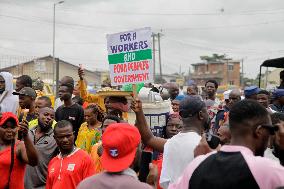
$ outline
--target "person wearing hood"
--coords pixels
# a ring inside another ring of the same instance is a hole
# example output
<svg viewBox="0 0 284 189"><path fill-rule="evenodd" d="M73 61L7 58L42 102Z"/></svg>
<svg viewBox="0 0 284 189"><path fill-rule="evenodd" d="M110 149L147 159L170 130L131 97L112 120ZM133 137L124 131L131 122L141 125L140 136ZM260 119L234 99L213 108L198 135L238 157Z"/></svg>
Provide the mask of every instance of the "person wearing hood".
<svg viewBox="0 0 284 189"><path fill-rule="evenodd" d="M12 94L13 90L13 75L8 72L0 72L0 112L11 112L15 114L16 114L18 107L19 103L19 99L15 96Z"/></svg>

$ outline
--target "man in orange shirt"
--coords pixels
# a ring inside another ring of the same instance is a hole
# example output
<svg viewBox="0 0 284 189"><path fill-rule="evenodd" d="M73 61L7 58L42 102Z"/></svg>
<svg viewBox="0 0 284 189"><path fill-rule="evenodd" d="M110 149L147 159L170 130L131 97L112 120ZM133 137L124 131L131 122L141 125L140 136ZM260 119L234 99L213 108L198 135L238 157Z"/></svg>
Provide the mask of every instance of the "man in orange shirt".
<svg viewBox="0 0 284 189"><path fill-rule="evenodd" d="M70 122L66 121L67 120L63 120L58 122L55 126L54 131L54 137L59 148L60 154L51 160L48 167L48 174L47 178L46 189L63 189L61 188L75 189L78 184L84 179L94 174L95 170L94 164L89 155L84 151L74 146L74 139L73 128Z"/></svg>

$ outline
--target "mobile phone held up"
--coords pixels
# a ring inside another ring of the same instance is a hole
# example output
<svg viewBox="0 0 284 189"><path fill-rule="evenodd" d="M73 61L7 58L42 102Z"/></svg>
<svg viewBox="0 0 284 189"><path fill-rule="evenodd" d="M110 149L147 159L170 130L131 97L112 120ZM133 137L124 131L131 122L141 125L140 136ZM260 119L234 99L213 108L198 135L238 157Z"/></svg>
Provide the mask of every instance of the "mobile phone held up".
<svg viewBox="0 0 284 189"><path fill-rule="evenodd" d="M149 173L149 165L152 161L153 152L152 154L152 152L142 151L141 158L140 166L139 175L138 177L141 182L146 182L147 177Z"/></svg>
<svg viewBox="0 0 284 189"><path fill-rule="evenodd" d="M209 132L207 132L206 135L206 140L208 144L211 149L216 149L220 143L220 138L217 136Z"/></svg>

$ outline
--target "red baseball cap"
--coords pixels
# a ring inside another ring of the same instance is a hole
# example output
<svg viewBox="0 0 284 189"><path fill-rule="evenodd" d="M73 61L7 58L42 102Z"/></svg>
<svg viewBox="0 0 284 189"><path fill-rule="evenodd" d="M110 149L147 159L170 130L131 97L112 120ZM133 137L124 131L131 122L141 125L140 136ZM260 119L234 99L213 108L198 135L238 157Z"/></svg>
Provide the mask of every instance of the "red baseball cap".
<svg viewBox="0 0 284 189"><path fill-rule="evenodd" d="M136 150L141 140L140 133L136 127L127 123L115 123L108 126L104 133L102 137L103 153L101 159L103 168L109 172L120 172L128 168L133 162L136 154Z"/></svg>
<svg viewBox="0 0 284 189"><path fill-rule="evenodd" d="M8 121L6 120L13 119L18 127L19 123L17 116L11 112L5 112L1 114L3 115L2 116L0 120L0 127L5 123Z"/></svg>

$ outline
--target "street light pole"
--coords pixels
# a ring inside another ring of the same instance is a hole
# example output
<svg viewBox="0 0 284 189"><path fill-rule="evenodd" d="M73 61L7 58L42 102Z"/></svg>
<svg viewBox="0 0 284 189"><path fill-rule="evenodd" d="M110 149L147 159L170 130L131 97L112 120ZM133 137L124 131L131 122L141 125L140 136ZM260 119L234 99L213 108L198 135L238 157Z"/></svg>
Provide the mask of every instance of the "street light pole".
<svg viewBox="0 0 284 189"><path fill-rule="evenodd" d="M241 62L241 87L244 87L244 73L243 70L244 72L243 65L244 59L242 59Z"/></svg>
<svg viewBox="0 0 284 189"><path fill-rule="evenodd" d="M53 86L56 82L56 98L58 95L58 85L57 87L58 81L56 81L55 71L57 74L58 72L57 70L56 72L56 68L55 66L56 62L55 57L55 15L56 5L64 3L64 1L60 1L58 2L53 4ZM53 88L54 90L54 87Z"/></svg>
<svg viewBox="0 0 284 189"><path fill-rule="evenodd" d="M153 42L153 80L155 84L156 73L155 64L156 66L155 61L156 60L155 57L156 52L154 51L156 51L155 46L155 38L156 34L154 33L152 34Z"/></svg>
<svg viewBox="0 0 284 189"><path fill-rule="evenodd" d="M54 2L53 7L53 56L52 54L53 58L53 89L56 89L54 88L55 80L55 8L56 4Z"/></svg>
<svg viewBox="0 0 284 189"><path fill-rule="evenodd" d="M163 76L162 75L162 69L161 56L161 52L160 41L161 33L159 33L157 34L158 42L159 56L159 62L160 70L160 74L161 80Z"/></svg>

